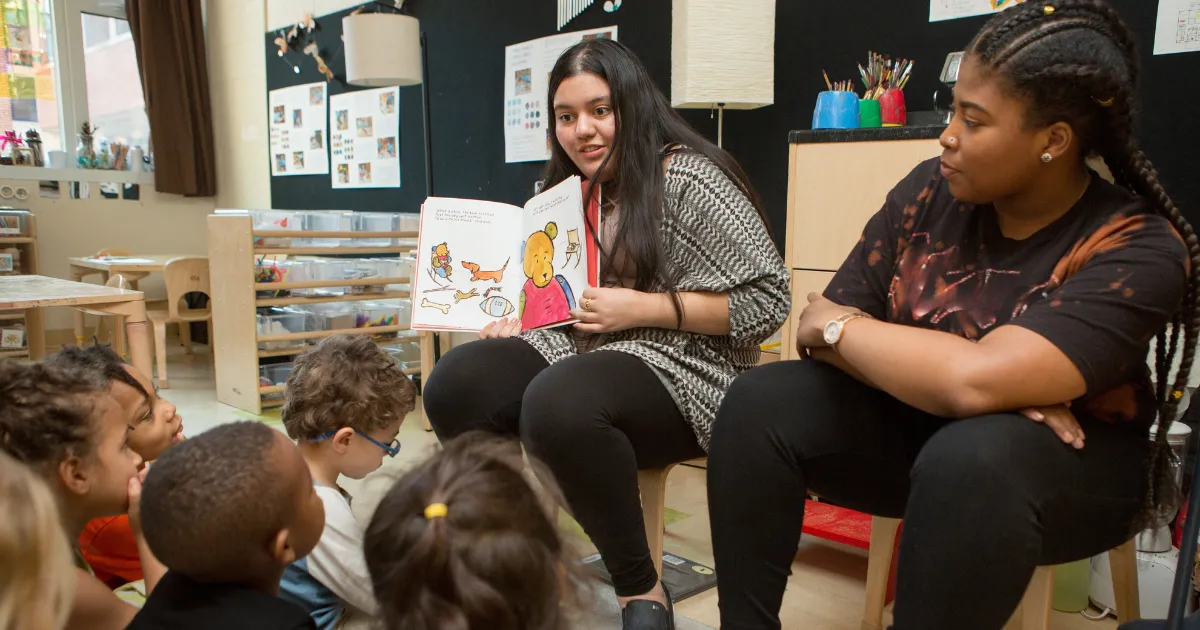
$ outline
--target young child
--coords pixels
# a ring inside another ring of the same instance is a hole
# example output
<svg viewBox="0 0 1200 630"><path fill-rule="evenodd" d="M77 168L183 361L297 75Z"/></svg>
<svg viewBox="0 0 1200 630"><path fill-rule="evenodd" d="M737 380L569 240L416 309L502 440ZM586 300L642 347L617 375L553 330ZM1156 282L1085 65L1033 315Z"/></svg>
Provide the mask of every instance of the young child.
<svg viewBox="0 0 1200 630"><path fill-rule="evenodd" d="M276 597L283 569L309 552L319 539L324 521L323 505L314 491L308 469L294 445L282 433L255 422L239 422L216 427L168 450L150 469L145 483L141 517L149 546L169 569L127 630L252 630L307 630L313 628L312 620L303 610Z"/></svg>
<svg viewBox="0 0 1200 630"><path fill-rule="evenodd" d="M363 528L351 512L351 496L337 485L340 475L359 480L380 467L385 454L394 457L400 448L396 438L403 419L415 407L415 389L408 376L370 339L362 335L336 335L327 338L311 350L297 358L287 384L282 419L289 436L296 440L310 471L317 493L324 502L326 526L319 543L309 556L286 569L279 594L307 610L320 630L333 629L345 619L374 616L377 608L362 551Z"/></svg>
<svg viewBox="0 0 1200 630"><path fill-rule="evenodd" d="M74 541L88 522L96 518L126 513L134 515L130 522L144 565L159 566L142 539L138 511L142 484L137 469L142 459L128 447L127 435L135 420L113 399L108 382L87 371L61 366L0 360L0 449L41 475L56 496L62 528ZM68 629L104 630L125 628L137 609L117 598L113 592L91 574L83 557L77 557L76 584ZM159 576L151 572L146 575L146 588L152 591Z"/></svg>
<svg viewBox="0 0 1200 630"><path fill-rule="evenodd" d="M367 528L364 549L385 628L392 630L419 628L427 630L560 630L569 626L568 611L577 610L585 582L575 556L560 536L546 499L562 499L549 472L531 460L545 495L540 497L526 480L519 442L468 433L445 444L443 450L402 477L385 495Z"/></svg>
<svg viewBox="0 0 1200 630"><path fill-rule="evenodd" d="M75 578L70 547L63 531L54 497L42 479L31 470L0 451L0 514L5 515L0 520L0 628L18 630L61 630L65 626L71 607Z"/></svg>
<svg viewBox="0 0 1200 630"><path fill-rule="evenodd" d="M128 436L129 447L143 459L143 466L156 459L170 446L183 439L183 422L174 405L158 396L158 392L148 378L123 360L111 347L97 343L86 348L68 346L45 360L50 364L71 366L86 370L110 383L109 391L125 411L137 419ZM95 519L86 525L78 541L80 551L98 579L113 588L144 579L144 574L135 539L126 514Z"/></svg>

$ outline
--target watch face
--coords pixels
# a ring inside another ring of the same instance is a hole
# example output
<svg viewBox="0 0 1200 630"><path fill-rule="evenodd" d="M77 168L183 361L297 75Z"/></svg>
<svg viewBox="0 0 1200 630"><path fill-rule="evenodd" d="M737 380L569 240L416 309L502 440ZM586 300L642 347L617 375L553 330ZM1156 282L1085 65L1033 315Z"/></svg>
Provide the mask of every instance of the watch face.
<svg viewBox="0 0 1200 630"><path fill-rule="evenodd" d="M823 334L824 340L827 344L832 345L838 341L840 332L838 322L836 320L826 323Z"/></svg>

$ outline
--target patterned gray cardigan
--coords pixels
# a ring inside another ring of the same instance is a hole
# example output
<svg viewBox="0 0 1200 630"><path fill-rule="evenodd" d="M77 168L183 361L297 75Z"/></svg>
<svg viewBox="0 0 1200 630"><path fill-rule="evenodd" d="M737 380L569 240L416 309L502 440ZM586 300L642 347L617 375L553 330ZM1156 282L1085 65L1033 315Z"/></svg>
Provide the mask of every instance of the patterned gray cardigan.
<svg viewBox="0 0 1200 630"><path fill-rule="evenodd" d="M756 366L760 355L760 344L782 326L790 310L789 274L755 208L716 164L699 154L684 150L672 156L665 175L662 229L665 256L682 272L677 290L725 293L729 295L730 333L721 337L660 328L641 328L604 334L596 351L621 351L637 356L659 372L670 383L681 412L692 427L702 448L707 449L715 416L726 391L737 374ZM552 364L577 353L569 328L528 331L520 335Z"/></svg>

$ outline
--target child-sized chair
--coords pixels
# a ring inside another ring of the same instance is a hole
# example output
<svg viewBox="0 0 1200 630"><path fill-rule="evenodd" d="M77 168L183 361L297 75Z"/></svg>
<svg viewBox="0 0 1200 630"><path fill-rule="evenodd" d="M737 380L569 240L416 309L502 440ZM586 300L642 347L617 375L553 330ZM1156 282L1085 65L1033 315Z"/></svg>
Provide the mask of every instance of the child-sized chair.
<svg viewBox="0 0 1200 630"><path fill-rule="evenodd" d="M638 470L638 482L641 495L644 525L647 540L656 571L661 578L662 573L663 549L665 530L665 493L667 477L676 464L672 464L660 469ZM703 459L691 460L687 463L703 464L707 461Z"/></svg>
<svg viewBox="0 0 1200 630"><path fill-rule="evenodd" d="M866 586L866 603L861 629L866 630L879 630L892 626L890 610L884 610L896 543L901 520L873 516ZM1137 577L1136 543L1131 539L1108 553L1119 623L1140 618L1140 604ZM1048 630L1054 582L1052 566L1043 566L1036 569L1018 608L1005 626L1005 630Z"/></svg>
<svg viewBox="0 0 1200 630"><path fill-rule="evenodd" d="M188 354L192 354L189 326L191 322L204 321L208 323L209 344L212 348L213 333L211 308L201 309L188 309L183 301L187 294L196 292L205 294L211 300L209 265L208 258L199 256L183 256L168 260L163 270L167 299L165 304L158 303L159 308L147 309L147 317L153 325L158 382L161 388L169 388L166 361L166 324L175 323L180 324L180 337Z"/></svg>

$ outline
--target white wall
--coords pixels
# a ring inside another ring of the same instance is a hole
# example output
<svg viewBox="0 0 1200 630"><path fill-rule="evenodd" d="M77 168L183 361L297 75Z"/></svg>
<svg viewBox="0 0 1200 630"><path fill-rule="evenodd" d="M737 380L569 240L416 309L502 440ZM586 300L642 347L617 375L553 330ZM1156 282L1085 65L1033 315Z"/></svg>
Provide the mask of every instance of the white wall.
<svg viewBox="0 0 1200 630"><path fill-rule="evenodd" d="M253 209L270 207L268 144L265 50L264 44L266 0L207 0L207 44L211 98L216 142L217 194L215 201L217 207ZM286 0L289 5L302 5L301 0Z"/></svg>
<svg viewBox="0 0 1200 630"><path fill-rule="evenodd" d="M276 30L282 28L288 28L300 21L305 13L318 17L364 4L364 0L266 0L266 30ZM262 0L254 0L252 4L259 4Z"/></svg>

